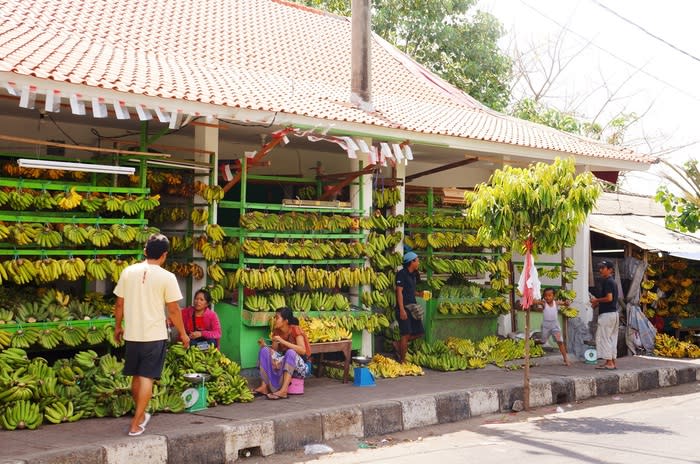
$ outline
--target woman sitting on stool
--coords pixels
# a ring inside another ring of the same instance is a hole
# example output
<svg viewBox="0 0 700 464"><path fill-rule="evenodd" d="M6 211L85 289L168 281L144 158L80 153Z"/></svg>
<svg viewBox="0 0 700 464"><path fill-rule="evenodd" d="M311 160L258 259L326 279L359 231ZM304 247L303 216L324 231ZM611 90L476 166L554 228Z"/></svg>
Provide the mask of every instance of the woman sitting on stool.
<svg viewBox="0 0 700 464"><path fill-rule="evenodd" d="M273 345L267 346L262 338L257 341L260 347L258 366L260 370L261 384L254 392L255 396L266 395L270 400L286 399L288 395L288 389L292 376L296 373L304 377L306 373L306 361L311 353L310 345L305 334L299 326L299 321L293 314L291 309L285 307L277 310L274 319L274 328L271 336Z"/></svg>

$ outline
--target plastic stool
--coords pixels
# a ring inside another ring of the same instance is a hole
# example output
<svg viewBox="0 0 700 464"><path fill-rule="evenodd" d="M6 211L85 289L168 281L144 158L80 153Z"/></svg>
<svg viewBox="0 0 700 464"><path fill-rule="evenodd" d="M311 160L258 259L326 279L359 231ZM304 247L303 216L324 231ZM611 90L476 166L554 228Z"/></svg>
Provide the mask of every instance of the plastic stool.
<svg viewBox="0 0 700 464"><path fill-rule="evenodd" d="M353 385L356 386L367 387L376 386L374 377L368 367L354 367L354 380Z"/></svg>
<svg viewBox="0 0 700 464"><path fill-rule="evenodd" d="M304 395L304 379L300 378L292 377L292 378L288 387L288 394L297 395Z"/></svg>

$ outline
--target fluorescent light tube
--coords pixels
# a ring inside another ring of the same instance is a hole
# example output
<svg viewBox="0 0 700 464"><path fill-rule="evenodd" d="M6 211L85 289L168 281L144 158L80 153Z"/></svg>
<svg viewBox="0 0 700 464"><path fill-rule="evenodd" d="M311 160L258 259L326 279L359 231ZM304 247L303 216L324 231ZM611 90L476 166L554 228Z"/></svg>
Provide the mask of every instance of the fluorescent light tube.
<svg viewBox="0 0 700 464"><path fill-rule="evenodd" d="M51 161L47 160L29 159L21 158L17 160L20 167L36 169L49 169L73 171L102 173L113 174L120 174L133 175L135 172L135 168L131 167L84 163Z"/></svg>

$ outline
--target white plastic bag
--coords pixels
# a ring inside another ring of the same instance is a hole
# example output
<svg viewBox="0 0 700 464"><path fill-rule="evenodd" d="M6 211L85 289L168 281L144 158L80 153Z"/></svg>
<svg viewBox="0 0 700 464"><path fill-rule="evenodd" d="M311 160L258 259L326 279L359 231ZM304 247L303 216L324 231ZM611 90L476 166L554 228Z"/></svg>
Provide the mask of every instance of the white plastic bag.
<svg viewBox="0 0 700 464"><path fill-rule="evenodd" d="M323 444L306 444L304 450L304 454L306 455L327 454L335 452L331 447Z"/></svg>

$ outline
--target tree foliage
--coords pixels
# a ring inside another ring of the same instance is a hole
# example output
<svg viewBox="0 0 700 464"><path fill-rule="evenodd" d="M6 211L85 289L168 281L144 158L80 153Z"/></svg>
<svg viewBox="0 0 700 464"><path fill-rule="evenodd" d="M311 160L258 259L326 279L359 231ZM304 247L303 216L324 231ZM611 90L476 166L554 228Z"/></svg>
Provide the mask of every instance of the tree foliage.
<svg viewBox="0 0 700 464"><path fill-rule="evenodd" d="M373 0L372 25L373 31L432 71L490 108L500 111L506 109L510 96L509 84L511 69L511 59L499 50L497 42L504 32L501 24L492 14L472 10L477 0L445 0L438 2L418 0ZM350 0L298 0L303 4L346 16L350 16Z"/></svg>
<svg viewBox="0 0 700 464"><path fill-rule="evenodd" d="M665 219L666 227L683 232L696 232L700 227L700 173L697 160L693 159L688 161L681 167L669 163L665 163L677 176L663 176L681 193L675 194L666 186L661 186L657 191L656 200L663 205L667 213Z"/></svg>
<svg viewBox="0 0 700 464"><path fill-rule="evenodd" d="M590 171L577 175L573 158L562 160L558 158L552 164L538 163L527 168L518 168L507 166L494 172L488 183L479 184L475 190L465 195L468 216L474 220L480 219L483 223L478 232L478 237L487 242L493 241L512 244L513 250L521 252L526 240L532 239L534 253L552 254L575 243L577 231L593 208L601 192L601 187Z"/></svg>

